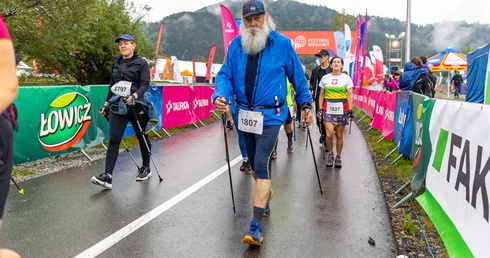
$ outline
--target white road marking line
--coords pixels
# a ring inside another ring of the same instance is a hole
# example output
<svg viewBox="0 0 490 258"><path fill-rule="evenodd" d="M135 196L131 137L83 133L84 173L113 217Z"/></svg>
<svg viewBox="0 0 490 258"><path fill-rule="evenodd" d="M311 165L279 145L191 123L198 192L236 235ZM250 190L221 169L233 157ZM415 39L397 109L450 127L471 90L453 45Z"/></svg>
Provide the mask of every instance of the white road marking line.
<svg viewBox="0 0 490 258"><path fill-rule="evenodd" d="M119 230L86 250L74 257L76 258L95 257L103 252L135 231L163 213L196 191L203 187L226 171L228 171L228 167L226 163L225 165L206 177L167 201L149 212L145 214ZM230 168L243 159L240 155L230 162Z"/></svg>

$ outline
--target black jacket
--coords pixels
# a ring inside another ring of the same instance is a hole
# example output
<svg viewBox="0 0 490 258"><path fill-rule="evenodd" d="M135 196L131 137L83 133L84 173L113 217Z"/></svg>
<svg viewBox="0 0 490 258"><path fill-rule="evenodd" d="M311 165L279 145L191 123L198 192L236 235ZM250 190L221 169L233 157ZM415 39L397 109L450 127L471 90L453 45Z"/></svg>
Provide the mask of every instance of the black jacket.
<svg viewBox="0 0 490 258"><path fill-rule="evenodd" d="M422 94L428 97L432 98L433 94L432 92L432 88L430 87L428 74L427 73L425 74L421 74L417 79L414 86L413 85L412 91L417 93Z"/></svg>
<svg viewBox="0 0 490 258"><path fill-rule="evenodd" d="M315 100L319 100L318 99L320 92L319 81L320 83L321 78L318 78L318 74L321 67L322 66L318 66L312 70L312 73L310 79L310 85L309 89L313 92L313 95L312 95ZM326 68L326 74L328 74L332 72L332 68L329 66L330 67Z"/></svg>
<svg viewBox="0 0 490 258"><path fill-rule="evenodd" d="M138 99L143 100L144 98L144 94L147 90L150 80L150 73L149 66L147 61L139 57L136 51L133 56L128 61L124 60L121 55L114 58L113 62L111 78L107 96L105 101L109 101L113 95L114 95L110 89L113 85L120 81L127 81L132 82L131 90L131 94L135 92L138 94Z"/></svg>

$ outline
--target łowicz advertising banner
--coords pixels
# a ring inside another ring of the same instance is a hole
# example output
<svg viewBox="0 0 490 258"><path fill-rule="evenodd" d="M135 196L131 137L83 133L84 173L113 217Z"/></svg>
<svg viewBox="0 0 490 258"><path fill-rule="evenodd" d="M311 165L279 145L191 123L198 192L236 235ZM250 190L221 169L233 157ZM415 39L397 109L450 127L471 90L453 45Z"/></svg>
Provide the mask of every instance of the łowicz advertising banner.
<svg viewBox="0 0 490 258"><path fill-rule="evenodd" d="M487 257L490 252L488 241L490 234L489 188L490 182L490 140L488 136L488 124L490 124L490 107L486 105L437 100L434 104L429 128L430 140L432 144L432 153L427 170L426 181L426 192L417 198L417 199L434 223L445 245L450 257Z"/></svg>
<svg viewBox="0 0 490 258"><path fill-rule="evenodd" d="M97 111L104 103L107 92L107 86L103 87L59 86L51 86L49 87L20 87L18 97L15 101L18 111L18 118L19 128L14 137L14 163L16 164L79 150L100 144L108 140L107 133L107 122Z"/></svg>
<svg viewBox="0 0 490 258"><path fill-rule="evenodd" d="M297 55L308 55L312 56L318 53L320 49L328 49L332 50L336 54L338 52L335 39L334 32L332 31L280 31L280 33L284 35L291 40L293 47L295 50ZM356 44L357 34L354 32L352 32L352 39L350 48L354 48Z"/></svg>
<svg viewBox="0 0 490 258"><path fill-rule="evenodd" d="M167 86L163 87L162 116L164 116L163 123L163 128L166 129L172 128L185 125L192 123L191 105L192 91L190 87L191 86L183 85L181 86Z"/></svg>

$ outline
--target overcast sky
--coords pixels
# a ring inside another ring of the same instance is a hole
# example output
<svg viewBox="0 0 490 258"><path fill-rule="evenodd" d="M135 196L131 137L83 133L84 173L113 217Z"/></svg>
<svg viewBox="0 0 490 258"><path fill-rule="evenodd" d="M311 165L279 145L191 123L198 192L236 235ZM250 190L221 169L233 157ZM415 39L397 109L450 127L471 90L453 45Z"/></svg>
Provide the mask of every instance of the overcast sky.
<svg viewBox="0 0 490 258"><path fill-rule="evenodd" d="M490 24L490 16L488 13L488 0L449 1L445 0L410 0L411 4L411 21L416 24L423 25L430 23L449 21L466 21L470 23L478 22L484 24ZM296 0L299 2L317 5L325 6L338 11L345 9L348 14L355 15L359 14L364 15L367 8L368 15L372 15L391 18L396 18L403 21L406 21L407 5L407 0ZM138 6L144 4L149 5L152 9L146 21L152 22L161 20L162 18L171 14L186 11L192 12L209 5L222 2L218 0L175 0L171 1L157 0L131 0ZM232 1L243 2L243 0L234 0Z"/></svg>

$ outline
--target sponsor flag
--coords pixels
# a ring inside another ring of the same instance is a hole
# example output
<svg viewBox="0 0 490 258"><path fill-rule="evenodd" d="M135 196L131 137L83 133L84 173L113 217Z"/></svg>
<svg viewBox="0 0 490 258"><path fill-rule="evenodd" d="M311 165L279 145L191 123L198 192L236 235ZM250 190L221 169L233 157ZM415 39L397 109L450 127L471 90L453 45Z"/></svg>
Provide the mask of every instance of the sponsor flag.
<svg viewBox="0 0 490 258"><path fill-rule="evenodd" d="M344 42L344 48L345 54L343 71L348 71L346 72L350 75L352 75L351 66L351 53L350 48L352 40L351 32L350 28L348 24L344 24L344 33L345 37Z"/></svg>
<svg viewBox="0 0 490 258"><path fill-rule="evenodd" d="M209 51L208 58L206 65L206 75L205 80L207 80L211 83L212 78L211 77L211 70L214 59L214 57L216 49L216 45L212 45Z"/></svg>
<svg viewBox="0 0 490 258"><path fill-rule="evenodd" d="M163 22L160 26L159 30L158 35L156 46L155 55L154 66L152 67L150 76L153 81L156 72L156 68L157 64L159 50L160 46L161 38L164 26Z"/></svg>
<svg viewBox="0 0 490 258"><path fill-rule="evenodd" d="M230 44L233 38L239 34L239 30L233 17L231 13L226 6L220 4L221 11L222 29L223 37L224 45L223 43L224 49L224 55L226 56L229 44Z"/></svg>
<svg viewBox="0 0 490 258"><path fill-rule="evenodd" d="M382 51L380 47L376 45L373 45L374 58L376 59L375 68L375 75L377 82L382 82L383 80L384 75L383 66L384 66L383 55Z"/></svg>
<svg viewBox="0 0 490 258"><path fill-rule="evenodd" d="M345 55L345 35L340 31L336 31L334 32L334 36L336 47L336 55L344 59Z"/></svg>
<svg viewBox="0 0 490 258"><path fill-rule="evenodd" d="M361 29L361 17L359 14L356 23L357 37L356 46L354 54L353 69L353 82L355 86L359 86L358 82L359 76L359 64L358 62L360 54L360 47L362 38Z"/></svg>
<svg viewBox="0 0 490 258"><path fill-rule="evenodd" d="M195 60L196 59L192 58L192 62L193 76L193 81L195 84L196 80L196 69Z"/></svg>

